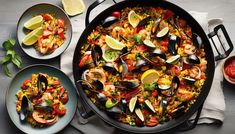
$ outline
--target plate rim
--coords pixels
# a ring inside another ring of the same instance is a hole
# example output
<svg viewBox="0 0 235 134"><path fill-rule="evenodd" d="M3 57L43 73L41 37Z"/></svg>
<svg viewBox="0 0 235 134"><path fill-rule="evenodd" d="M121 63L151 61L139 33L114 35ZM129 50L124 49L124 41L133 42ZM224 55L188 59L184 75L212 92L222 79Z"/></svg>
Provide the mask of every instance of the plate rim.
<svg viewBox="0 0 235 134"><path fill-rule="evenodd" d="M64 76L66 76L71 83L73 87L74 88L76 93L75 97L76 101L74 102L75 104L75 109L72 114L71 119L69 119L68 123L65 125L61 127L56 131L52 132L55 133L60 132L62 130L69 125L69 124L73 119L76 115L77 108L78 102L79 99L77 98L79 97L78 92L75 86L70 78L62 71L58 68L55 67L55 66L44 64L32 64L34 65L30 65L25 67L19 71L12 77L11 81L8 86L7 89L6 93L5 94L5 105L7 112L7 114L16 128L22 132L27 133L25 130L23 130L16 125L17 124L13 121L12 117L13 118L9 113L9 108L7 104L7 96L9 96L9 91L13 81L18 75L26 70L30 69L30 68L42 66L43 67L47 67L45 68L50 67L48 68L55 69L57 71L61 72ZM63 124L65 124L64 122Z"/></svg>
<svg viewBox="0 0 235 134"><path fill-rule="evenodd" d="M18 44L24 53L28 56L35 59L42 60L47 60L55 58L61 55L69 46L72 40L73 30L71 21L69 17L66 13L60 6L47 2L40 2L42 3L35 4L31 6L30 6L24 11L23 12L20 17L18 21L17 22L16 31L16 35L18 43ZM41 56L43 57L34 56L27 53L24 49L21 43L20 42L19 38L18 31L19 24L23 17L25 13L26 13L33 8L37 6L41 6L39 5L48 5L56 8L63 12L64 16L65 15L69 22L69 27L71 27L71 33L70 37L71 36L69 41L67 45L64 50L61 51L61 52L54 56L52 56L48 58L43 58L44 55Z"/></svg>

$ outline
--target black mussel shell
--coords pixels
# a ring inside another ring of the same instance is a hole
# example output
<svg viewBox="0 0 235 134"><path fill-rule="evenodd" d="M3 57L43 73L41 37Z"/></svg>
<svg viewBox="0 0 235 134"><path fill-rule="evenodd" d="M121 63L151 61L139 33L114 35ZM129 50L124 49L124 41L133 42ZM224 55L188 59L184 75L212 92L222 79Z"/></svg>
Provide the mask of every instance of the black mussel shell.
<svg viewBox="0 0 235 134"><path fill-rule="evenodd" d="M165 114L167 106L168 103L166 98L164 97L163 97L160 102L160 106L159 113L161 115Z"/></svg>
<svg viewBox="0 0 235 134"><path fill-rule="evenodd" d="M24 97L23 95L21 105L21 109L19 115L20 121L23 122L25 121L31 111L29 110L33 107L29 105L31 105L31 101L30 103L28 99L25 95Z"/></svg>
<svg viewBox="0 0 235 134"><path fill-rule="evenodd" d="M182 115L187 111L185 111L187 107L187 102L183 102L177 107L178 108L174 110L173 113L173 117L175 118L182 117Z"/></svg>
<svg viewBox="0 0 235 134"><path fill-rule="evenodd" d="M184 81L188 84L194 84L196 80L192 78L183 77Z"/></svg>
<svg viewBox="0 0 235 134"><path fill-rule="evenodd" d="M174 95L177 90L178 90L180 83L180 81L178 77L176 76L175 75L172 81L171 87L171 91L169 92L170 94L169 93L170 96Z"/></svg>
<svg viewBox="0 0 235 134"><path fill-rule="evenodd" d="M180 38L178 36L172 35L169 37L169 43L168 47L170 51L173 55L176 55L177 53L178 47L180 44Z"/></svg>
<svg viewBox="0 0 235 134"><path fill-rule="evenodd" d="M126 99L122 98L121 101L121 108L124 113L126 113L128 106L127 108L127 103Z"/></svg>
<svg viewBox="0 0 235 134"><path fill-rule="evenodd" d="M97 79L93 79L92 84L92 85L95 89L97 91L103 90L104 86L102 82L101 81Z"/></svg>
<svg viewBox="0 0 235 134"><path fill-rule="evenodd" d="M128 72L128 67L124 60L123 60L120 58L118 62L118 70L122 75L122 77L125 77Z"/></svg>
<svg viewBox="0 0 235 134"><path fill-rule="evenodd" d="M118 21L118 18L113 16L111 16L107 17L103 22L102 25L104 28L108 27Z"/></svg>
<svg viewBox="0 0 235 134"><path fill-rule="evenodd" d="M43 74L39 73L38 77L37 86L39 90L39 94L41 95L42 93L46 91L48 84L48 80L47 79ZM44 87L43 85L44 83Z"/></svg>
<svg viewBox="0 0 235 134"><path fill-rule="evenodd" d="M106 63L103 65L103 69L108 72L115 73L119 72L118 71L115 67L113 63Z"/></svg>
<svg viewBox="0 0 235 134"><path fill-rule="evenodd" d="M139 82L135 81L119 81L120 84L127 89L133 89L137 88L140 84Z"/></svg>
<svg viewBox="0 0 235 134"><path fill-rule="evenodd" d="M195 47L199 49L200 47L201 49L202 44L202 40L200 36L195 33L193 33L192 36L192 40Z"/></svg>
<svg viewBox="0 0 235 134"><path fill-rule="evenodd" d="M158 19L154 21L154 24L151 29L151 34L154 35L155 35L159 27L159 24L161 20L159 17Z"/></svg>
<svg viewBox="0 0 235 134"><path fill-rule="evenodd" d="M156 49L150 54L153 56L158 56L163 59L166 60L166 56L160 49Z"/></svg>
<svg viewBox="0 0 235 134"><path fill-rule="evenodd" d="M96 95L100 103L101 103L104 107L107 100L107 97L102 93L97 93Z"/></svg>
<svg viewBox="0 0 235 134"><path fill-rule="evenodd" d="M37 108L47 111L51 111L51 113L54 109L50 106L48 104L48 102L47 104L44 100L43 102L35 106L35 108Z"/></svg>
<svg viewBox="0 0 235 134"><path fill-rule="evenodd" d="M151 20L151 16L149 16L145 18L140 21L137 27L139 27L143 26L148 25L149 21Z"/></svg>
<svg viewBox="0 0 235 134"><path fill-rule="evenodd" d="M92 54L92 58L94 62L95 66L97 66L97 62L102 59L102 50L100 46L99 45L95 45L92 49L91 56Z"/></svg>
<svg viewBox="0 0 235 134"><path fill-rule="evenodd" d="M194 64L200 64L200 60L196 55L192 54L193 55L189 55L188 60L189 63Z"/></svg>
<svg viewBox="0 0 235 134"><path fill-rule="evenodd" d="M149 69L148 64L146 61L147 60L141 60L143 59L139 60L138 60L136 64L134 69L132 70L135 71L147 71L145 70ZM145 69L145 67L146 67L146 68Z"/></svg>
<svg viewBox="0 0 235 134"><path fill-rule="evenodd" d="M120 114L124 112L118 107L116 106L114 107L110 108L112 109L107 109L106 112L108 115L114 118L117 114Z"/></svg>

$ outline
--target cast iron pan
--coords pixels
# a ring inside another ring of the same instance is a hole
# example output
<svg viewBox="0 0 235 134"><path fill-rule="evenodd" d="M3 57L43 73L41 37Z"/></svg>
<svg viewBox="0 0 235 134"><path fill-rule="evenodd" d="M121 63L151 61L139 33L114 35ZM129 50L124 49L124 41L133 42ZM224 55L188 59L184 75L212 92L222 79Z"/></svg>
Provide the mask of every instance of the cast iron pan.
<svg viewBox="0 0 235 134"><path fill-rule="evenodd" d="M201 92L196 101L187 112L178 118L170 121L163 124L160 124L154 127L136 127L116 121L116 120L110 117L103 111L97 108L90 100L86 95L80 85L76 84L77 89L80 95L87 105L91 108L93 112L97 115L103 120L109 124L117 128L127 131L137 133L151 133L162 132L173 128L180 125L191 117L202 105L208 94L210 90L214 75L215 65L215 59L218 60L226 57L229 55L233 48L232 44L223 26L223 25L218 26L213 33L210 34L210 38L217 34L218 29L222 29L222 31L225 31L224 35L227 37L227 41L230 47L224 54L220 54L215 58L208 38L207 36L197 21L188 13L183 9L174 4L166 1L154 0L130 0L119 2L105 10L97 16L89 23L89 15L91 10L99 4L105 0L98 0L91 5L87 11L86 24L90 23L86 27L81 36L76 47L73 59L73 73L75 82L81 78L81 73L82 73L79 69L78 65L81 57L80 52L82 44L86 43L87 37L97 25L101 24L101 21L108 17L114 11L120 11L126 7L146 6L161 7L172 10L175 14L185 19L190 26L191 26L193 31L199 35L202 39L205 46L206 60L208 61L206 74L207 78ZM199 113L198 116L199 118Z"/></svg>

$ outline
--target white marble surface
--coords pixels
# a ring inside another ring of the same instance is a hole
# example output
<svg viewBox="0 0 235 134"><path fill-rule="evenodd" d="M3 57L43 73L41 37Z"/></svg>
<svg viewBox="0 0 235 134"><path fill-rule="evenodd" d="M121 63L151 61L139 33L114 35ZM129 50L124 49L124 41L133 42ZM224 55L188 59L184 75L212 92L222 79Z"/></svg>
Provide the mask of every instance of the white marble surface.
<svg viewBox="0 0 235 134"><path fill-rule="evenodd" d="M194 11L208 12L209 18L217 18L219 17L224 19L224 24L230 36L233 43L235 43L235 8L235 0L168 0L174 3L187 10L187 11L196 10ZM19 0L0 0L0 44L9 37L16 37L16 24L19 18L23 11L32 5L42 2L48 2L56 4L61 6L61 0ZM224 89L226 104L225 118L223 126L205 125L199 125L194 129L183 133L187 134L196 134L200 133L215 134L230 134L234 133L235 115L235 86L231 85L224 81ZM8 116L5 106L5 93L10 82L11 78L6 77L2 72L2 69L0 65L0 119L0 133L8 134L21 133L13 124ZM18 52L23 56L24 66L37 63L49 63L55 66L59 67L59 57L53 60L45 61L36 61L26 56L18 46L16 46ZM79 25L84 25L84 20L85 14L83 14L78 16L70 18L73 22L75 27L77 28L77 32L83 32L79 29ZM69 126L59 133L74 134L80 132ZM87 7L91 2L95 0L84 0ZM0 48L0 61L4 53L1 46ZM11 66L10 67L15 74L18 70ZM105 2L109 4L113 1L109 0ZM92 14L96 14L99 12L93 11Z"/></svg>

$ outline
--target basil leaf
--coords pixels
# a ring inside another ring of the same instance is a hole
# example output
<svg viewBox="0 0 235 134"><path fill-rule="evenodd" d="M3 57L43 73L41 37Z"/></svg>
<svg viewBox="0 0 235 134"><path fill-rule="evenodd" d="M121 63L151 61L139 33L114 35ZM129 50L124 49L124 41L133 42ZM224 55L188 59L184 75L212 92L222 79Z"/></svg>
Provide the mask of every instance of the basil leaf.
<svg viewBox="0 0 235 134"><path fill-rule="evenodd" d="M12 57L12 59L11 59L14 64L19 68L23 67L22 66L22 62L18 60L17 56L18 58L18 55L14 55L16 56Z"/></svg>
<svg viewBox="0 0 235 134"><path fill-rule="evenodd" d="M1 63L2 64L4 64L10 61L11 60L11 56L7 55L8 56L3 57Z"/></svg>
<svg viewBox="0 0 235 134"><path fill-rule="evenodd" d="M9 70L7 66L7 64L3 64L3 68L4 72L8 77L12 77L12 74Z"/></svg>
<svg viewBox="0 0 235 134"><path fill-rule="evenodd" d="M4 48L8 51L9 50L13 50L13 45L9 42L11 41L5 41L2 46L4 47L2 48Z"/></svg>
<svg viewBox="0 0 235 134"><path fill-rule="evenodd" d="M53 102L52 100L45 100L46 103L50 106L52 106Z"/></svg>
<svg viewBox="0 0 235 134"><path fill-rule="evenodd" d="M15 39L11 38L8 39L8 40L12 45L13 47L15 45L16 41Z"/></svg>

